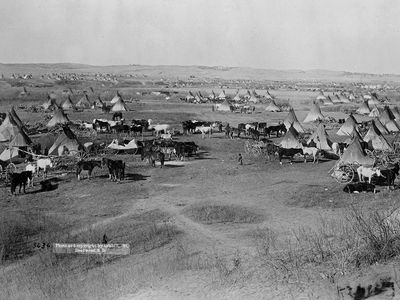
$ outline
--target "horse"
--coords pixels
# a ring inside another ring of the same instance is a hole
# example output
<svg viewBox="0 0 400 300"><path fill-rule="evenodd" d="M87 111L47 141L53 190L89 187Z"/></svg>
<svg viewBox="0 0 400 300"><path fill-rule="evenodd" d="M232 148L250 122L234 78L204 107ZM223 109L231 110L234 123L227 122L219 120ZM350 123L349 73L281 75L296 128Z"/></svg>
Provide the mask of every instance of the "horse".
<svg viewBox="0 0 400 300"><path fill-rule="evenodd" d="M153 151L149 150L151 151L143 151L141 155L141 159L143 162L144 158L147 158L148 160L150 165L151 165L154 167L156 167L155 162L157 160L159 160L161 165L161 169L164 165L165 158L165 154L160 151Z"/></svg>
<svg viewBox="0 0 400 300"><path fill-rule="evenodd" d="M248 130L248 134L250 134L253 140L257 140L258 142L260 135L260 134L258 130L257 129L249 128Z"/></svg>
<svg viewBox="0 0 400 300"><path fill-rule="evenodd" d="M288 157L290 160L290 164L292 164L294 155L299 154L304 155L303 150L304 149L298 148L288 148L290 149L282 148L280 147L277 151L277 152L279 159L280 164L282 165L282 158L284 157Z"/></svg>
<svg viewBox="0 0 400 300"><path fill-rule="evenodd" d="M90 179L90 177L94 168L97 167L102 168L102 162L100 161L91 160L89 161L79 161L77 164L77 166L76 173L78 181L80 180L80 173L84 170L88 172L88 179Z"/></svg>
<svg viewBox="0 0 400 300"><path fill-rule="evenodd" d="M156 134L157 137L162 130L166 135L168 128L169 130L171 126L168 124L160 124L152 125L152 121L150 118L148 121L148 129L150 130L154 130Z"/></svg>
<svg viewBox="0 0 400 300"><path fill-rule="evenodd" d="M372 168L361 166L357 168L357 172L358 176L360 182L363 182L365 177L369 178L368 179L368 183L370 183L371 185L372 178L375 174L376 175L379 177L383 176L379 168Z"/></svg>
<svg viewBox="0 0 400 300"><path fill-rule="evenodd" d="M34 174L36 173L36 166L32 164L28 164L25 169L25 171L31 171L33 175ZM33 177L31 178L29 178L27 183L28 187L31 186L33 187Z"/></svg>
<svg viewBox="0 0 400 300"><path fill-rule="evenodd" d="M287 132L287 130L284 124L278 124L280 125L270 126L264 129L264 134L267 135L267 133L269 138L271 134L276 133L276 137L279 137L280 132L281 133L283 134Z"/></svg>
<svg viewBox="0 0 400 300"><path fill-rule="evenodd" d="M209 139L210 137L211 139L212 131L212 126L205 126L204 125L196 127L195 132L201 132L202 136L203 140L208 132Z"/></svg>
<svg viewBox="0 0 400 300"><path fill-rule="evenodd" d="M312 156L313 158L313 163L317 162L318 164L319 160L319 155L321 152L321 150L315 147L307 147L303 146L302 151L303 149L304 160L305 164L307 161L306 156Z"/></svg>
<svg viewBox="0 0 400 300"><path fill-rule="evenodd" d="M15 193L16 188L19 184L19 193L21 193L21 189L23 186L23 193L25 193L25 188L29 180L32 180L32 171L24 171L20 173L12 173L10 174L11 182L11 194L14 195Z"/></svg>
<svg viewBox="0 0 400 300"><path fill-rule="evenodd" d="M37 175L39 175L40 168L41 169L43 169L43 177L44 179L47 175L47 172L48 168L53 168L54 165L51 159L52 158L41 158L36 161L36 167Z"/></svg>
<svg viewBox="0 0 400 300"><path fill-rule="evenodd" d="M106 165L109 171L109 178L111 181L116 180L123 178L125 174L125 163L121 160L114 160L107 158L103 157L101 162L102 166L102 167Z"/></svg>

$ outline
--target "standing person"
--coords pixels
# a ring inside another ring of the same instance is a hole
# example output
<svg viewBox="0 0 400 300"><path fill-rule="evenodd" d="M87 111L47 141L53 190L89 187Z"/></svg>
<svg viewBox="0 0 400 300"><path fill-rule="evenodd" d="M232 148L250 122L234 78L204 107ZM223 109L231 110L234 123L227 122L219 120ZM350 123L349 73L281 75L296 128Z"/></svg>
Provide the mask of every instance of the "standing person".
<svg viewBox="0 0 400 300"><path fill-rule="evenodd" d="M243 165L243 159L241 153L239 153L238 157L238 161L240 165Z"/></svg>

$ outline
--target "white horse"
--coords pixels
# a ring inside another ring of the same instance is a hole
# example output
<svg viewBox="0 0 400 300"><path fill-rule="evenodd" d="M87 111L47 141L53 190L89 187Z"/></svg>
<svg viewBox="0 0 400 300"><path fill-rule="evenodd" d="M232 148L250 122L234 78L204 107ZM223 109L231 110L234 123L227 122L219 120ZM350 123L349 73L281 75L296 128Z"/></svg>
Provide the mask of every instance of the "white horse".
<svg viewBox="0 0 400 300"><path fill-rule="evenodd" d="M150 120L149 118L148 123L149 124L148 129L152 130L153 128L157 137L162 130L164 134L167 134L167 131L170 129L171 125L167 124L158 124L154 125L153 126L151 118Z"/></svg>
<svg viewBox="0 0 400 300"><path fill-rule="evenodd" d="M357 173L360 181L364 181L365 176L366 177L369 179L368 182L371 183L373 175L377 175L379 178L380 176L384 177L381 172L379 168L372 168L361 166L357 168Z"/></svg>
<svg viewBox="0 0 400 300"><path fill-rule="evenodd" d="M212 131L212 126L199 126L195 128L195 132L201 132L202 136L203 140L208 132L209 139L210 137L211 139Z"/></svg>
<svg viewBox="0 0 400 300"><path fill-rule="evenodd" d="M319 158L319 154L321 151L321 150L315 147L304 147L303 145L303 152L304 156L308 155L313 157L313 163L317 162L318 164ZM305 160L304 162L306 162L306 157Z"/></svg>

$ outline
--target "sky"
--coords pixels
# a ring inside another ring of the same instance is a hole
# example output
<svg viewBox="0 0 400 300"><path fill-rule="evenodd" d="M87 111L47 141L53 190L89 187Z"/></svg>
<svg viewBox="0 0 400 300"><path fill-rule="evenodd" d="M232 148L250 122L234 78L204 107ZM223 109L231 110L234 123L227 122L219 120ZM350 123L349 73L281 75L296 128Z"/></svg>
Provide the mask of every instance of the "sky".
<svg viewBox="0 0 400 300"><path fill-rule="evenodd" d="M67 62L100 65L144 64L155 65L182 65L233 66L272 69L321 69L376 73L400 73L400 1L392 0L201 0L0 0L0 63L50 63Z"/></svg>

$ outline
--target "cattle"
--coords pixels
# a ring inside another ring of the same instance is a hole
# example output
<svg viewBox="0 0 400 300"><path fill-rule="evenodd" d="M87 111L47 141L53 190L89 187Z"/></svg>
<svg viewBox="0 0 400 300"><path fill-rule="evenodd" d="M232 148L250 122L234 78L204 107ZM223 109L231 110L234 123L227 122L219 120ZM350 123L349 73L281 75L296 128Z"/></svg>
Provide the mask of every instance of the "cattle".
<svg viewBox="0 0 400 300"><path fill-rule="evenodd" d="M361 166L357 168L357 172L359 180L359 181L363 182L366 176L368 178L368 182L371 183L372 179L373 176L375 175L379 177L381 176L383 177L379 168L372 168Z"/></svg>
<svg viewBox="0 0 400 300"><path fill-rule="evenodd" d="M77 164L76 169L76 173L78 181L80 180L80 173L83 171L87 171L88 175L88 179L90 179L90 177L94 168L97 167L101 168L103 164L102 163L101 161L89 160L91 161L79 161Z"/></svg>
<svg viewBox="0 0 400 300"><path fill-rule="evenodd" d="M165 154L160 151L143 151L141 155L141 160L143 161L146 157L148 160L149 164L155 167L155 164L156 160L159 160L161 165L161 169L164 165L165 159Z"/></svg>
<svg viewBox="0 0 400 300"><path fill-rule="evenodd" d="M357 183L350 183L345 186L343 190L344 192L348 193L352 193L371 192L376 192L375 187L375 185L369 183L363 182L359 182Z"/></svg>
<svg viewBox="0 0 400 300"><path fill-rule="evenodd" d="M11 185L11 194L14 195L15 193L16 187L19 186L19 193L21 193L21 188L23 188L23 193L25 193L25 189L28 182L28 180L32 180L32 175L33 177L32 171L24 171L20 173L10 173Z"/></svg>
<svg viewBox="0 0 400 300"><path fill-rule="evenodd" d="M43 177L44 179L47 175L47 172L48 168L53 168L53 163L51 159L49 158L39 158L36 163L36 167L37 175L39 175L39 172L42 168L43 170Z"/></svg>
<svg viewBox="0 0 400 300"><path fill-rule="evenodd" d="M306 156L310 156L313 157L313 163L317 162L318 164L319 159L319 155L321 152L321 150L315 147L304 147L303 145L303 154L305 159L304 162L306 162Z"/></svg>
<svg viewBox="0 0 400 300"><path fill-rule="evenodd" d="M111 181L123 178L124 177L125 163L121 160L114 160L107 158L103 157L102 160L102 167L107 166L109 173L109 178Z"/></svg>
<svg viewBox="0 0 400 300"><path fill-rule="evenodd" d="M285 157L289 158L290 160L290 164L292 164L294 155L299 154L304 155L303 153L303 149L299 148L290 148L288 149L279 147L279 148L277 151L277 152L279 159L280 164L282 164L282 158Z"/></svg>

